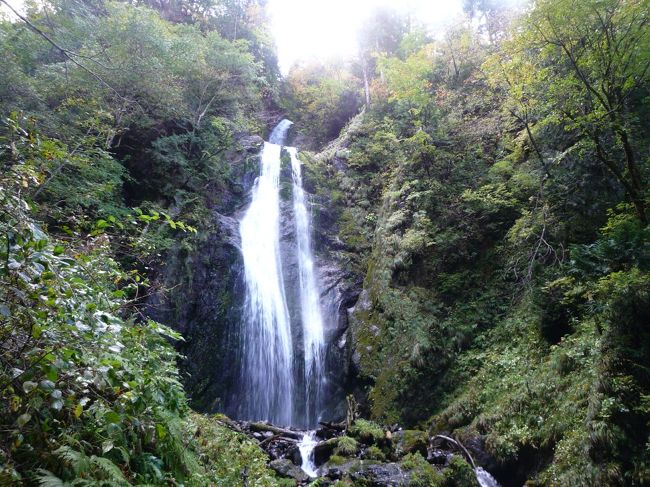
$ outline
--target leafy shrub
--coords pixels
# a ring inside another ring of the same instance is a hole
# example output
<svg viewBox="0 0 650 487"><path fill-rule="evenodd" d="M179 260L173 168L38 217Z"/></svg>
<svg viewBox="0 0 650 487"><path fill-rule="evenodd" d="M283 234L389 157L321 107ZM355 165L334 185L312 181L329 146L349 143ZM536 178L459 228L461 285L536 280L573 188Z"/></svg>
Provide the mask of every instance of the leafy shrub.
<svg viewBox="0 0 650 487"><path fill-rule="evenodd" d="M455 454L443 472L444 480L444 487L475 487L477 483L476 475L473 469L465 460Z"/></svg>
<svg viewBox="0 0 650 487"><path fill-rule="evenodd" d="M39 186L42 164L47 164L53 141L14 125L8 139L3 138L0 156L5 169L0 179L0 324L0 426L4 432L1 439L0 481L10 484L34 481L44 485L60 485L83 477L85 484L128 485L133 483L164 484L183 482L201 486L216 482L220 476L201 465L197 453L199 446L192 442L187 430L189 409L176 364L178 355L170 343L182 339L178 333L152 320L137 321L129 296L143 283L138 274L123 271L111 255L110 240L103 231L110 226L124 229L124 225L114 217L96 221L90 234L83 239L71 231L64 242L47 234L45 227L34 219L31 207L22 195ZM166 214L140 212L132 219L148 223L157 221L175 228L188 228L181 222L175 222ZM244 445L249 451L262 455L256 446Z"/></svg>
<svg viewBox="0 0 650 487"><path fill-rule="evenodd" d="M401 463L403 468L411 473L411 480L409 484L414 487L439 487L444 485L444 477L418 453L413 453L405 456Z"/></svg>

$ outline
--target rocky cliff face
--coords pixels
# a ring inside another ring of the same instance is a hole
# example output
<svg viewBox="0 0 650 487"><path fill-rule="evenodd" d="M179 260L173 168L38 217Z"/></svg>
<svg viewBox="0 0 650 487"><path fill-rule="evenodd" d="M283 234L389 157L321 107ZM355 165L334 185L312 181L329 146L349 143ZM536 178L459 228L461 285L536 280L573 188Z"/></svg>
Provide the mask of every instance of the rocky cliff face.
<svg viewBox="0 0 650 487"><path fill-rule="evenodd" d="M191 248L176 248L168 254L166 266L159 272L157 280L161 290L149 300L150 317L173 327L183 334L184 340L176 345L183 358L181 365L186 389L196 410L212 412L227 410L234 398L229 397L230 386L238 379L235 375L237 332L244 300L243 268L238 227L238 217L245 207L248 193L254 181L258 162L258 156L263 140L255 136L242 136L228 156L233 169L233 179L229 188L220 190L210 209L211 219L202 228L198 245Z"/></svg>
<svg viewBox="0 0 650 487"><path fill-rule="evenodd" d="M243 261L241 256L238 221L246 210L251 189L257 175L262 140L255 137L241 137L237 148L229 154L235 177L231 186L215 203L211 209L212 216L196 248L177 248L168 255L167 263L158 276L158 282L164 290L153 296L149 303L149 314L157 320L171 325L183 334L185 341L176 345L184 358L182 364L184 381L194 408L200 411L235 413L238 399L233 392L237 379L237 352L240 322L244 303ZM352 350L348 327L348 309L354 305L360 289L360 277L351 271L337 253L340 243L330 235L336 235L336 213L331 207L331 199L320 190L312 172L307 168L304 175L305 190L311 194L317 274L321 285L327 347L325 359L327 374L325 420L337 419L345 415L345 396L354 386L355 369L351 365ZM291 196L291 171L284 163L281 178L281 246L285 288L295 343L301 344L298 274ZM302 362L296 359L296 382L302 378Z"/></svg>

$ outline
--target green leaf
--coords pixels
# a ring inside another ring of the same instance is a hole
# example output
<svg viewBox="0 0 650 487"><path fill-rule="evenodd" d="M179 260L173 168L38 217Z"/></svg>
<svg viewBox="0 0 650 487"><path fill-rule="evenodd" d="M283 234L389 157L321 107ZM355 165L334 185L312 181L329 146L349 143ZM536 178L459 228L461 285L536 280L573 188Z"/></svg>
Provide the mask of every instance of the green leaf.
<svg viewBox="0 0 650 487"><path fill-rule="evenodd" d="M109 452L113 449L114 445L112 441L111 440L107 440L102 443L102 453L105 454Z"/></svg>
<svg viewBox="0 0 650 487"><path fill-rule="evenodd" d="M120 422L121 422L121 417L117 412L113 411L108 411L105 416L106 420L110 423L116 424Z"/></svg>
<svg viewBox="0 0 650 487"><path fill-rule="evenodd" d="M30 421L32 416L28 413L24 413L18 417L16 423L17 421L18 426L21 428Z"/></svg>
<svg viewBox="0 0 650 487"><path fill-rule="evenodd" d="M158 438L162 440L163 439L166 437L167 433L166 429L162 424L158 423L156 425L156 430Z"/></svg>
<svg viewBox="0 0 650 487"><path fill-rule="evenodd" d="M78 403L75 407L74 411L73 412L75 417L79 419L83 412L83 407L81 403Z"/></svg>

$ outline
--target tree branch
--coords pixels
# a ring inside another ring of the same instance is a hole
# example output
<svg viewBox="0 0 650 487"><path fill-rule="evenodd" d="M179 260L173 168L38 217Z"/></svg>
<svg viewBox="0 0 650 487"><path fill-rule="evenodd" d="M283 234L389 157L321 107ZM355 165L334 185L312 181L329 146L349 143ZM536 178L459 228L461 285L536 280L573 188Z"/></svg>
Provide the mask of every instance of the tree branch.
<svg viewBox="0 0 650 487"><path fill-rule="evenodd" d="M128 101L112 86L100 76L90 69L79 62L74 57L76 56L84 58L86 57L79 55L60 46L43 31L16 10L5 0L0 0L7 7L22 21L32 30L43 38L75 65L88 73L98 81L109 89L121 99ZM102 64L92 60L100 65Z"/></svg>

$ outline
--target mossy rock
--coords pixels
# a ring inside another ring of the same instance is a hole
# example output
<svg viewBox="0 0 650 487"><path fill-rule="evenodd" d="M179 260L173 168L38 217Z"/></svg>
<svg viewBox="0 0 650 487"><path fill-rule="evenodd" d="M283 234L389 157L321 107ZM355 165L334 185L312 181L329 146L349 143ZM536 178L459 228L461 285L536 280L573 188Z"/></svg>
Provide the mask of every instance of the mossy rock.
<svg viewBox="0 0 650 487"><path fill-rule="evenodd" d="M298 466L293 464L289 459L281 458L271 461L268 466L281 476L293 479L297 482L305 482L309 480L309 476Z"/></svg>
<svg viewBox="0 0 650 487"><path fill-rule="evenodd" d="M413 475L420 471L405 471L399 463L384 463L365 461L360 461L358 465L348 471L348 475L354 486L364 487L387 486L409 486L413 485L425 487L440 485L439 484L421 483L413 483ZM436 471L431 469L434 473Z"/></svg>
<svg viewBox="0 0 650 487"><path fill-rule="evenodd" d="M365 444L369 445L381 443L385 438L385 432L379 425L371 421L361 419L357 419L349 431L350 435Z"/></svg>
<svg viewBox="0 0 650 487"><path fill-rule="evenodd" d="M427 454L428 436L424 431L418 430L404 430L393 433L393 442L395 446L396 454L401 457L407 454L417 452L424 456Z"/></svg>
<svg viewBox="0 0 650 487"><path fill-rule="evenodd" d="M283 181L280 186L280 192L279 190L280 198L284 201L290 201L293 197L293 186L291 183Z"/></svg>
<svg viewBox="0 0 650 487"><path fill-rule="evenodd" d="M409 473L410 477L409 486L416 487L441 487L446 486L445 477L426 461L425 458L418 453L414 453L406 455L400 464L401 468Z"/></svg>
<svg viewBox="0 0 650 487"><path fill-rule="evenodd" d="M386 456L384 452L377 446L374 445L369 447L366 451L364 455L364 459L374 460L383 462L386 461Z"/></svg>
<svg viewBox="0 0 650 487"><path fill-rule="evenodd" d="M335 466L339 466L344 464L349 461L348 459L342 456L338 455L335 454L330 457L327 463L328 465Z"/></svg>

